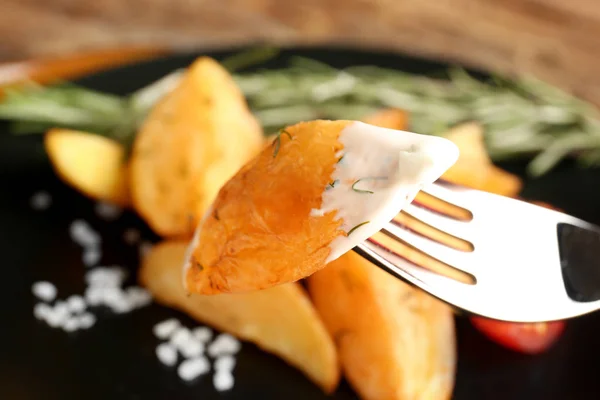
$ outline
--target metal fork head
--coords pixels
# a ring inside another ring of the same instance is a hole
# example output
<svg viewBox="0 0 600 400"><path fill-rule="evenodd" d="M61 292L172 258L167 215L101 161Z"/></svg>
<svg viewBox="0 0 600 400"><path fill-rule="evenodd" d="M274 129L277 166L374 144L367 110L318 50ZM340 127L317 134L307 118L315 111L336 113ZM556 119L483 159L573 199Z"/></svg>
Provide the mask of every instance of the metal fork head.
<svg viewBox="0 0 600 400"><path fill-rule="evenodd" d="M359 245L356 251L392 274L419 287L444 301L475 314L501 320L520 322L538 322L570 318L600 309L600 228L566 214L514 199L442 183L437 183L423 189L425 193L470 212L471 220L462 220L430 210L413 202L403 211L414 218L448 234L472 243L471 251L459 250L391 221L382 231L388 236L404 243L438 261L466 274L472 278L472 282L462 282L434 272L415 263L372 238Z"/></svg>

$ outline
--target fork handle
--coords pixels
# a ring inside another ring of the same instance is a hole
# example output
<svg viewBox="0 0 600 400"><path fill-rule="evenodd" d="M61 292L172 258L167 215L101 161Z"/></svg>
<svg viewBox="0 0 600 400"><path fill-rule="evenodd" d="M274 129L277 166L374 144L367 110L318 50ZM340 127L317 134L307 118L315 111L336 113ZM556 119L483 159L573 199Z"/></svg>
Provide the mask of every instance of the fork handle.
<svg viewBox="0 0 600 400"><path fill-rule="evenodd" d="M589 229L562 222L557 225L557 231L562 272L566 290L568 294L573 300L581 302L588 302L595 301L600 299L600 231L593 229Z"/></svg>

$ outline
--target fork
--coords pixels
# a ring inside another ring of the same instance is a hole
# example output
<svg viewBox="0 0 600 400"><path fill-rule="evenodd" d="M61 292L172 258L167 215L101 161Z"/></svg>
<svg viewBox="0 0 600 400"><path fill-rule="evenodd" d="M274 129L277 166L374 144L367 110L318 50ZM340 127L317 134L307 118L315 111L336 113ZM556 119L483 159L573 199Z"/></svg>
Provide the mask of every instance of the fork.
<svg viewBox="0 0 600 400"><path fill-rule="evenodd" d="M416 262L412 262L374 236L359 244L355 249L359 254L393 275L428 292L441 300L471 313L499 320L519 322L540 322L571 318L600 309L600 227L563 213L514 199L438 181L422 190L426 194L467 211L470 218L465 220L435 211L414 202L402 210L408 215L450 236L470 243L470 249L458 249L394 221L387 224L378 235L383 234L390 240L407 245L469 278L461 280L428 269Z"/></svg>

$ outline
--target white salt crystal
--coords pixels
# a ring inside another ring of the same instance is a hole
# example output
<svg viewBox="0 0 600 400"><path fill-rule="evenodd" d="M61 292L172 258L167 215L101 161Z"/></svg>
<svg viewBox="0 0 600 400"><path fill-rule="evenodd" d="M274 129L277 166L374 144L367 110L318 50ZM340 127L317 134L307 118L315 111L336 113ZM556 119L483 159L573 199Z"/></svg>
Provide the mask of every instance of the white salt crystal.
<svg viewBox="0 0 600 400"><path fill-rule="evenodd" d="M66 320L65 321L62 327L64 331L69 332L73 332L79 329L80 325L80 320L76 317L71 317Z"/></svg>
<svg viewBox="0 0 600 400"><path fill-rule="evenodd" d="M222 370L231 371L234 369L236 362L235 358L231 355L221 355L215 360L214 365L215 370L219 371Z"/></svg>
<svg viewBox="0 0 600 400"><path fill-rule="evenodd" d="M103 289L103 304L109 307L113 312L118 313L126 313L131 311L134 307L127 297L124 291L119 287L107 287Z"/></svg>
<svg viewBox="0 0 600 400"><path fill-rule="evenodd" d="M208 360L204 357L198 357L185 360L179 365L178 370L178 374L181 379L186 381L190 381L197 378L201 375L206 374L210 369L210 365Z"/></svg>
<svg viewBox="0 0 600 400"><path fill-rule="evenodd" d="M86 305L85 301L83 297L79 295L71 295L66 301L69 311L76 314L85 311L86 307Z"/></svg>
<svg viewBox="0 0 600 400"><path fill-rule="evenodd" d="M153 332L156 337L163 340L168 338L180 327L180 323L176 318L171 318L161 322L157 324L153 327Z"/></svg>
<svg viewBox="0 0 600 400"><path fill-rule="evenodd" d="M46 320L48 315L52 312L52 307L49 305L45 303L37 303L34 307L34 316L36 319L45 321Z"/></svg>
<svg viewBox="0 0 600 400"><path fill-rule="evenodd" d="M57 293L57 289L55 285L49 282L45 281L40 281L32 284L32 293L39 299L44 301L49 302L53 301L56 297Z"/></svg>
<svg viewBox="0 0 600 400"><path fill-rule="evenodd" d="M53 313L54 313L61 316L62 317L67 318L69 315L69 308L66 302L64 301L57 301L53 308Z"/></svg>
<svg viewBox="0 0 600 400"><path fill-rule="evenodd" d="M67 313L57 312L55 308L50 310L50 311L46 317L46 321L49 326L55 328L62 326L65 322L69 316L68 311Z"/></svg>
<svg viewBox="0 0 600 400"><path fill-rule="evenodd" d="M179 350L184 358L193 358L201 356L204 352L205 347L203 343L196 340L191 336L189 340L184 343L183 342L179 348Z"/></svg>
<svg viewBox="0 0 600 400"><path fill-rule="evenodd" d="M136 286L132 286L127 288L125 292L128 299L134 308L139 308L144 307L148 305L152 302L152 297L151 293L147 290L143 288Z"/></svg>
<svg viewBox="0 0 600 400"><path fill-rule="evenodd" d="M83 264L87 267L91 267L95 265L100 261L102 253L99 247L94 245L95 246L88 246L84 248L82 256L82 260Z"/></svg>
<svg viewBox="0 0 600 400"><path fill-rule="evenodd" d="M112 221L117 219L121 215L123 211L122 207L118 206L118 205L106 202L97 202L95 206L95 211L98 216L103 219L108 221Z"/></svg>
<svg viewBox="0 0 600 400"><path fill-rule="evenodd" d="M73 241L74 241L82 247L95 246L99 245L101 241L101 238L96 231L94 231L91 227L86 221L79 219L72 221L70 228L70 235Z"/></svg>
<svg viewBox="0 0 600 400"><path fill-rule="evenodd" d="M177 350L172 344L168 343L162 343L157 346L155 351L157 357L161 363L165 365L170 367L175 365L177 361Z"/></svg>
<svg viewBox="0 0 600 400"><path fill-rule="evenodd" d="M84 312L86 313L81 314L78 318L79 327L82 329L87 329L91 327L95 324L96 320L95 316L88 312Z"/></svg>
<svg viewBox="0 0 600 400"><path fill-rule="evenodd" d="M218 370L213 376L213 385L217 391L226 391L232 389L234 385L234 378L231 372L224 370Z"/></svg>
<svg viewBox="0 0 600 400"><path fill-rule="evenodd" d="M241 343L234 337L228 334L221 334L208 346L208 354L212 357L216 357L220 355L229 354L234 354L238 352L241 347Z"/></svg>
<svg viewBox="0 0 600 400"><path fill-rule="evenodd" d="M203 326L199 327L197 327L192 330L192 334L195 338L201 342L206 343L212 339L213 334L211 329L207 327Z"/></svg>
<svg viewBox="0 0 600 400"><path fill-rule="evenodd" d="M117 267L98 267L86 273L85 278L87 284L91 286L102 287L113 287L120 286L125 280L127 275L125 271L121 268Z"/></svg>
<svg viewBox="0 0 600 400"><path fill-rule="evenodd" d="M192 336L190 332L187 328L183 327L178 327L172 334L170 338L170 342L178 349L184 346L191 340L192 340Z"/></svg>
<svg viewBox="0 0 600 400"><path fill-rule="evenodd" d="M89 286L85 291L84 295L87 305L93 307L102 304L104 296L103 295L103 288L99 287Z"/></svg>
<svg viewBox="0 0 600 400"><path fill-rule="evenodd" d="M30 202L31 207L35 210L44 210L48 208L52 203L52 199L49 193L44 191L37 192L31 197Z"/></svg>

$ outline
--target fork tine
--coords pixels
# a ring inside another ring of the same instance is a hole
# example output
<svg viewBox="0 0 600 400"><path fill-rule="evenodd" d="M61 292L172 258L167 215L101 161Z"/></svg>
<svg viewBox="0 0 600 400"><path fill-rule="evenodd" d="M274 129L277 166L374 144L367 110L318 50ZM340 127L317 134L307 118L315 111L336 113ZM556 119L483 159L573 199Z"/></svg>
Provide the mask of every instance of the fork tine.
<svg viewBox="0 0 600 400"><path fill-rule="evenodd" d="M408 261L369 241L366 241L359 244L355 249L356 252L370 261L380 268L395 276L424 290L443 301L465 308L467 296L471 297L475 289L475 285L471 285L440 275L417 266Z"/></svg>
<svg viewBox="0 0 600 400"><path fill-rule="evenodd" d="M384 226L382 231L398 239L402 240L420 251L431 257L436 259L441 262L448 265L457 270L473 275L475 272L471 260L474 258L472 254L453 249L445 245L432 240L410 230L389 223Z"/></svg>
<svg viewBox="0 0 600 400"><path fill-rule="evenodd" d="M448 183L437 181L438 182L425 186L420 190L441 200L459 207L469 210L469 203L467 194L471 191L468 189L459 187Z"/></svg>
<svg viewBox="0 0 600 400"><path fill-rule="evenodd" d="M472 229L469 225L469 222L461 221L455 219L447 216L430 211L425 208L417 206L413 204L410 204L404 208L403 211L415 218L433 227L446 233L469 242L468 236Z"/></svg>

